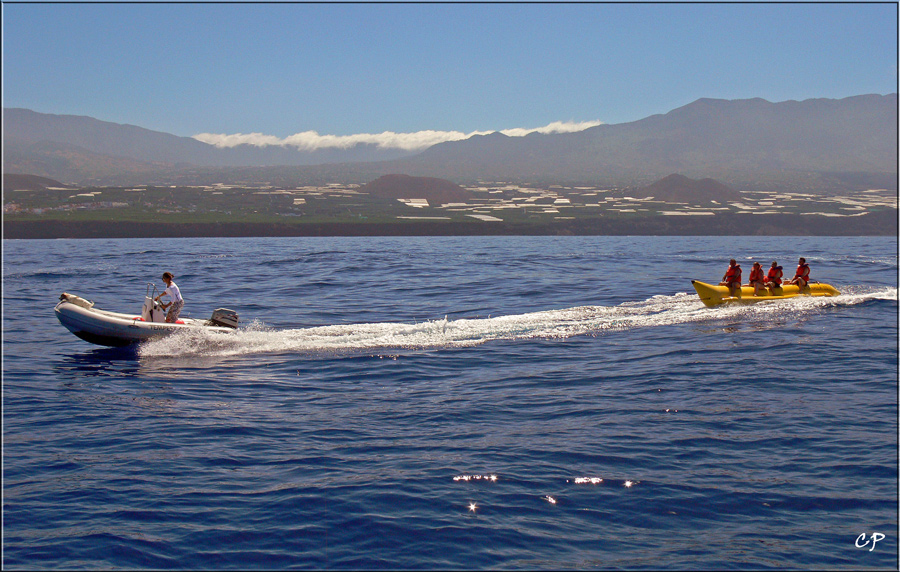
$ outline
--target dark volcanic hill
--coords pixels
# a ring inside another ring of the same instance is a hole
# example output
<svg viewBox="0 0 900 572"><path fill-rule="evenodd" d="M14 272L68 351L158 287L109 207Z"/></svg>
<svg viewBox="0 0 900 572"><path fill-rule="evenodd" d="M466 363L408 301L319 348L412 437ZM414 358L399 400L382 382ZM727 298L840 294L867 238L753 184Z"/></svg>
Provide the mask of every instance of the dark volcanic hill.
<svg viewBox="0 0 900 572"><path fill-rule="evenodd" d="M52 179L32 175L3 173L3 187L7 190L44 190L48 188L63 188L67 186L62 183Z"/></svg>
<svg viewBox="0 0 900 572"><path fill-rule="evenodd" d="M678 174L672 174L659 181L632 193L640 198L652 197L657 200L668 202L699 203L706 203L712 201L716 201L721 203L740 200L741 196L739 192L720 182L710 178L699 180L692 179Z"/></svg>
<svg viewBox="0 0 900 572"><path fill-rule="evenodd" d="M421 177L399 174L392 174L383 176L361 187L360 191L380 198L397 199L427 199L430 204L435 205L456 202L464 202L472 197L471 193L450 181L431 177Z"/></svg>

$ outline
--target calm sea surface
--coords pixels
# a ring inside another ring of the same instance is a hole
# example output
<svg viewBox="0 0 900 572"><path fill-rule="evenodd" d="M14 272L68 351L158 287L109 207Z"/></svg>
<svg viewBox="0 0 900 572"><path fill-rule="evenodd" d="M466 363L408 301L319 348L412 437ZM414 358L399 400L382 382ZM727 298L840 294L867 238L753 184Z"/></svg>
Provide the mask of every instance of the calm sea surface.
<svg viewBox="0 0 900 572"><path fill-rule="evenodd" d="M898 565L898 247L896 238L479 237L471 238L310 238L3 241L3 566L8 569L574 569L896 569ZM147 284L167 270L173 272L186 300L184 315L206 318L216 306L238 310L244 327L234 335L191 334L147 343L136 350L105 349L79 340L59 324L52 310L61 291L76 293L109 310L138 313ZM837 299L805 298L745 307L705 308L694 294L689 280L718 281L732 256L741 260L746 275L753 260L778 260L791 275L799 255L808 258L814 278L840 288Z"/></svg>

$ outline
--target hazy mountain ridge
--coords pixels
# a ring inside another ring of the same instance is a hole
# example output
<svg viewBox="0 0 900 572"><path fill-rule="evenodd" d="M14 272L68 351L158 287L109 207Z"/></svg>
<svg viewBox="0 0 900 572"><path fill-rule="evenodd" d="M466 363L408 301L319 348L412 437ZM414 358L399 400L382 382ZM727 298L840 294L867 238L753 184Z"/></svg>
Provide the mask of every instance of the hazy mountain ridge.
<svg viewBox="0 0 900 572"><path fill-rule="evenodd" d="M214 147L188 137L180 137L131 125L107 122L85 116L44 114L25 109L12 108L3 110L4 140L16 140L20 146L25 148L41 142L54 142L80 148L91 153L133 159L145 162L216 164Z"/></svg>
<svg viewBox="0 0 900 572"><path fill-rule="evenodd" d="M483 180L526 182L586 183L642 187L676 172L695 179L712 178L739 189L780 188L819 190L881 187L896 188L897 160L897 94L771 103L762 99L725 100L704 98L671 111L628 123L599 125L580 132L559 134L533 133L520 138L494 133L436 145L414 156L399 150L382 150L372 145L308 152L278 146L220 148L189 138L78 116L49 115L21 109L4 109L4 172L33 174L75 183L107 184L176 183L252 178L293 185L313 178L368 182L382 175L397 173L447 179L456 182Z"/></svg>
<svg viewBox="0 0 900 572"><path fill-rule="evenodd" d="M288 165L311 165L336 162L388 160L408 155L404 150L382 150L373 145L360 144L351 149L327 149L312 151L300 151L293 147L240 145L232 148L220 148L190 137L182 137L131 125L108 122L85 116L44 114L21 108L4 109L4 141L14 141L18 150L29 150L33 145L46 142L58 143L80 148L82 152L152 163L165 163L175 166L197 166L230 167Z"/></svg>
<svg viewBox="0 0 900 572"><path fill-rule="evenodd" d="M619 180L641 185L676 172L698 178L710 177L742 185L780 175L784 178L810 171L823 174L852 172L893 174L897 173L897 94L857 96L840 100L814 100L771 103L761 99L741 100L701 99L663 115L656 115L630 123L597 126L578 133L553 136L535 135L523 138L493 137L489 146L484 138L439 144L412 158L399 162L418 174L449 176L448 167L469 166L469 171L488 170L495 179L510 178L518 174L539 174L555 180Z"/></svg>
<svg viewBox="0 0 900 572"><path fill-rule="evenodd" d="M151 179L166 171L170 172L177 167L170 163L141 161L131 158L100 154L75 145L44 140L30 144L15 140L6 140L4 144L4 173L32 174L65 181L69 184L105 183L114 184L118 182L125 184Z"/></svg>

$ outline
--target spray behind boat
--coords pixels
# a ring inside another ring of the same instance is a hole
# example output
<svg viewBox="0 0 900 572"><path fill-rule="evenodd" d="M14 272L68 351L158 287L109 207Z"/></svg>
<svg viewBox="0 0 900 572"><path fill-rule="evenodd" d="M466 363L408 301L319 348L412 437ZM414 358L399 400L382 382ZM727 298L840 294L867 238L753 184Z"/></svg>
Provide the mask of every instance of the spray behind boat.
<svg viewBox="0 0 900 572"><path fill-rule="evenodd" d="M165 322L165 313L161 306L160 302L154 300L159 293L154 283L148 283L141 314L142 320L150 322ZM235 311L225 308L218 308L213 311L211 318L208 322L210 325L235 329L238 327L239 319L238 315Z"/></svg>

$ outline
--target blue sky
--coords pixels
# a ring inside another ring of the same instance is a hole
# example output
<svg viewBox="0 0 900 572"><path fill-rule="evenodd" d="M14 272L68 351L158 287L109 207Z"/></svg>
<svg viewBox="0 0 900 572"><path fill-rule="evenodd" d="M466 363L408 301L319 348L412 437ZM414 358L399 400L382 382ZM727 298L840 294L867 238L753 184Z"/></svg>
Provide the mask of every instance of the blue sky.
<svg viewBox="0 0 900 572"><path fill-rule="evenodd" d="M468 133L545 126L554 122L626 122L669 111L702 97L734 99L757 97L778 101L897 92L897 4L176 4L3 4L3 105L48 113L85 115L185 136L201 134L260 134L276 141L301 133L346 137L358 134L438 132Z"/></svg>

